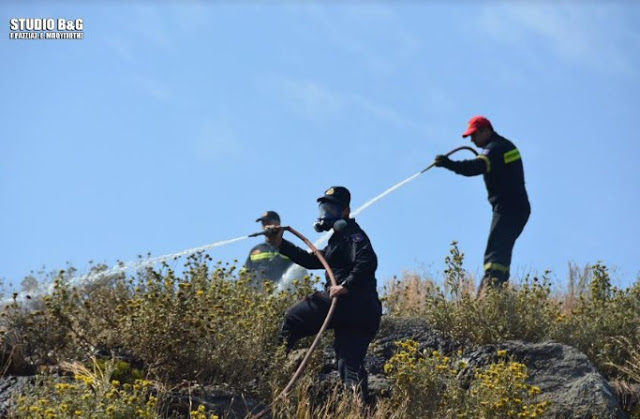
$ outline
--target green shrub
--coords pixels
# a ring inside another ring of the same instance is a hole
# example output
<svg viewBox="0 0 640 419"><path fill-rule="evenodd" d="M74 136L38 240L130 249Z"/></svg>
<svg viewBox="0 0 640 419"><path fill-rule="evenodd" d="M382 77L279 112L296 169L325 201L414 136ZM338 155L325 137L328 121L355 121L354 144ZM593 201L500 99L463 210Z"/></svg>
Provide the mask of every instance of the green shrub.
<svg viewBox="0 0 640 419"><path fill-rule="evenodd" d="M237 274L234 266L212 264L209 256L193 255L187 260L184 274L178 275L166 265L160 271L149 269L139 272L135 278L113 277L103 281L102 287L71 288L63 272L56 280L51 295L44 297L39 310L31 311L22 309L18 303L7 306L3 314L4 328L13 332L11 342L6 334L3 338L5 346L26 348L25 357L35 364L56 364L66 359L86 359L98 349L125 355L145 365L144 373L162 382L173 383L183 380L192 380L207 384L223 382L237 388L246 388L251 381L258 384L258 390L264 395L270 394L269 375L282 373L273 364L273 358L278 357L279 329L285 309L313 289L314 281L308 276L291 291L273 294L273 284L267 283L263 292L253 288L245 274Z"/></svg>
<svg viewBox="0 0 640 419"><path fill-rule="evenodd" d="M121 383L116 380L112 380L113 363L105 363L105 369L101 369L95 361L91 369L78 364L64 364L65 369L73 374L73 378L68 380L47 376L38 376L36 384L15 400L15 407L8 418L23 419L69 419L73 418L96 419L119 419L140 418L159 419L158 398L152 394L153 384L146 380L136 380L133 384Z"/></svg>
<svg viewBox="0 0 640 419"><path fill-rule="evenodd" d="M385 371L395 384L392 399L395 405L407 417L472 418L487 418L491 417L510 418L534 418L543 415L549 403L545 401L534 401L540 393L540 388L526 384L527 374L526 368L523 364L508 360L506 351L497 351L501 361L490 365L485 369L476 371L468 389L463 389L460 382L457 378L462 371L468 368L465 362L441 355L436 350L429 354L418 350L418 343L410 340L396 343L400 349L385 365Z"/></svg>
<svg viewBox="0 0 640 419"><path fill-rule="evenodd" d="M418 307L406 308L398 304L390 308L391 314L400 316L417 314L425 319L436 329L444 332L453 339L481 344L497 342L510 339L521 339L527 341L539 341L549 336L550 330L561 313L560 303L550 299L550 281L547 274L542 279L526 277L520 286L511 288L507 287L497 292L489 291L484 298L479 299L475 297L473 282L462 266L464 255L457 249L457 243L453 241L450 255L445 260L447 267L445 271L445 290L433 285L423 292L425 297ZM386 300L402 300L404 294L400 292L390 297L386 296Z"/></svg>
<svg viewBox="0 0 640 419"><path fill-rule="evenodd" d="M551 338L573 346L585 353L601 372L610 377L617 374L617 370L608 364L624 365L632 356L628 349L640 346L640 282L623 291L612 286L608 270L604 265L598 263L592 266L592 275L589 294L580 296L573 309L566 316L562 316L556 324L550 336ZM622 344L618 338L625 337L629 344Z"/></svg>
<svg viewBox="0 0 640 419"><path fill-rule="evenodd" d="M624 291L612 286L607 267L599 263L587 268L583 277L586 290L577 292L570 299L552 295L549 272L545 272L542 278L526 276L519 284L513 284L497 290L491 290L482 298L476 298L470 276L463 268L464 255L453 241L450 254L446 259L444 290L430 280L422 280L411 274L405 276L407 284L398 281L383 295L387 309L393 316L410 316L417 315L427 320L433 328L458 341L485 344L515 339L532 342L554 340L577 348L586 354L594 365L606 376L611 378L619 375L619 371L608 364L623 365L631 357L628 345L621 345L615 338L626 337L633 348L640 346L640 280ZM418 302L416 294L422 297Z"/></svg>
<svg viewBox="0 0 640 419"><path fill-rule="evenodd" d="M222 384L262 400L272 400L289 380L297 365L285 353L277 337L285 309L313 290L318 280L306 277L291 291L273 294L274 285L267 283L261 291L251 286L250 278L232 265L212 262L211 258L200 254L189 257L181 274L165 264L159 269L144 269L129 277L114 274L82 286L72 286L73 268L56 273L50 295L28 301L29 310L15 302L4 307L0 319L0 338L5 372L20 365L58 366L71 359L75 366L101 354L88 370L97 377L103 370L100 390L84 380L63 381L57 376L39 376L39 385L23 396L20 406L31 410L12 413L13 417L46 417L38 414L62 415L91 408L105 415L128 415L134 407L123 402L135 398L135 409L150 409L145 415L159 415L157 406L146 405L154 396L161 405L162 389L179 383ZM438 330L456 340L478 344L497 343L511 338L534 342L552 339L582 350L606 377L637 381L640 340L640 280L624 291L613 286L607 267L599 263L584 270L578 287L568 296L552 295L549 272L540 278L527 276L519 282L476 299L473 277L463 268L464 256L455 243L445 261L444 281L440 287L434 280L409 273L387 286L383 299L387 311L394 316L420 316ZM331 345L331 333L326 334L308 369L290 396L278 402L275 417L288 418L342 417L399 418L425 417L424 411L435 417L526 417L547 407L534 401L536 390L525 386L526 371L523 366L505 359L474 374L470 389L461 389L457 377L463 367L458 360L435 354L419 353L413 343L406 342L385 368L395 384L391 399L380 399L375 407L365 407L336 390L324 404L314 403L308 391L321 363L320 352ZM89 388L101 397L90 400L93 405L68 404L80 401ZM25 285L35 290L44 288L31 276ZM154 380L154 389L138 387L145 378ZM207 413L196 407L190 416L205 419ZM117 395L118 406L104 410L114 402L105 395ZM105 266L95 266L92 273L105 272Z"/></svg>

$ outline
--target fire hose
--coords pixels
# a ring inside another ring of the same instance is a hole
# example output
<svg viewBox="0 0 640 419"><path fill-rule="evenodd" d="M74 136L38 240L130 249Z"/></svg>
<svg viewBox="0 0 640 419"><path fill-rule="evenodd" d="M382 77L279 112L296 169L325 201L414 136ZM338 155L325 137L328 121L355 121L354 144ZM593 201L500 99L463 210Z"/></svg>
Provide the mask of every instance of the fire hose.
<svg viewBox="0 0 640 419"><path fill-rule="evenodd" d="M332 298L330 307L323 323L297 369L288 383L276 398L265 409L253 416L253 419L257 419L262 417L269 412L275 403L279 400L287 396L296 381L302 373L307 365L312 353L318 344L322 335L327 328L331 320L337 306L338 298ZM332 286L338 285L331 268L319 250L306 237L290 226L282 226L281 229L292 233L304 242L319 260L327 272ZM444 155L447 157L463 149L471 151L473 154L478 155L476 150L467 146L462 146L452 150ZM427 171L437 164L434 162L418 173L421 174ZM268 233L266 231L248 235L252 237Z"/></svg>
<svg viewBox="0 0 640 419"><path fill-rule="evenodd" d="M447 157L461 150L468 150L472 152L473 154L477 156L478 152L474 149L468 146L463 146L456 148L445 154ZM421 174L425 172L436 165L436 163L434 162L428 166L419 173Z"/></svg>
<svg viewBox="0 0 640 419"><path fill-rule="evenodd" d="M274 399L270 405L253 417L255 419L260 418L270 411L273 405L279 400L285 397L289 392L305 368L310 358L312 353L318 344L322 335L330 322L337 305L337 298L332 298L330 307L323 323L297 369L288 383L278 396ZM303 241L312 251L319 260L327 272L329 276L332 286L338 286L332 270L320 251L303 235L293 228L289 226L283 226L282 230L291 232ZM255 235L261 234L257 232Z"/></svg>

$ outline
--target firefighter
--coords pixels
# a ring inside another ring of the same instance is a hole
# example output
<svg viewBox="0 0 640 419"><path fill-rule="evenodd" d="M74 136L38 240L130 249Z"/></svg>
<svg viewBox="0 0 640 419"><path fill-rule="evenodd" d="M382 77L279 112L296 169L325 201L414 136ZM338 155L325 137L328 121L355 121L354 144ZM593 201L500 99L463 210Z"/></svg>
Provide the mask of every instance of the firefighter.
<svg viewBox="0 0 640 419"><path fill-rule="evenodd" d="M280 282L293 263L288 257L281 254L273 243L274 237L265 227L269 225L276 226L280 226L280 216L274 211L267 211L255 220L261 222L264 230L265 228L265 241L253 247L250 251L244 266L246 270L250 271L252 278L252 284L260 289L265 281L270 281L276 284ZM307 273L303 269L301 273L296 270L296 275L302 277Z"/></svg>
<svg viewBox="0 0 640 419"><path fill-rule="evenodd" d="M469 122L467 130L462 134L463 139L470 136L472 142L483 150L476 159L453 161L443 155L436 156L434 165L446 168L460 175L469 176L483 175L493 213L484 259L484 274L478 292L480 296L486 288L503 286L509 279L513 248L516 240L523 230L529 218L531 209L525 185L523 164L520 153L513 143L497 133L488 119L483 116L474 116Z"/></svg>
<svg viewBox="0 0 640 419"><path fill-rule="evenodd" d="M334 273L337 285L333 287L327 273L326 278L325 290L316 292L288 309L282 327L282 335L289 351L300 338L317 334L328 313L332 298L339 298L335 313L328 327L334 329L335 337L334 346L338 371L344 387L358 392L364 401L368 401L368 375L363 363L369 345L378 331L382 310L377 291L377 281L375 275L377 267L377 257L367 235L350 215L350 193L346 187L335 186L328 189L317 201L319 205L319 217L313 227L319 232L334 230L327 245L321 252ZM322 264L316 255L308 252L283 239L281 229L277 237L277 246L282 254L287 256L294 262L308 269L323 269Z"/></svg>

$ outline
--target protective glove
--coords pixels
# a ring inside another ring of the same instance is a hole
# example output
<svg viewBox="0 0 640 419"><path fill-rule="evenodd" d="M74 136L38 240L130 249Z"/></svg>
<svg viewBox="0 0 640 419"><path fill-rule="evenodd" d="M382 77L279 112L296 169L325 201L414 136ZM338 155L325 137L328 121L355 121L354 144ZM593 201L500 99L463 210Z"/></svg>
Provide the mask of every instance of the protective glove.
<svg viewBox="0 0 640 419"><path fill-rule="evenodd" d="M448 156L444 155L437 155L435 158L435 166L438 167L448 167L451 161Z"/></svg>

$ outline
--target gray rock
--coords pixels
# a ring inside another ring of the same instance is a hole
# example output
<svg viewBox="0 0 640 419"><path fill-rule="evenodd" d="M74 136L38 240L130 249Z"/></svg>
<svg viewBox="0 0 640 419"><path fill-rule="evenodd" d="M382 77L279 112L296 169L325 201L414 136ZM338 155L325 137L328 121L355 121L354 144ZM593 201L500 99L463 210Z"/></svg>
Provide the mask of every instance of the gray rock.
<svg viewBox="0 0 640 419"><path fill-rule="evenodd" d="M430 351L437 350L445 354L450 354L454 353L459 349L463 349L464 345L447 338L441 333L434 331L425 320L414 318L404 318L384 317L376 339L372 342L366 362L368 372L375 375L382 374L384 365L397 351L397 346L395 342L407 340L413 340L418 342L420 351L426 350Z"/></svg>
<svg viewBox="0 0 640 419"><path fill-rule="evenodd" d="M548 400L552 402L547 411L547 418L611 418L622 419L627 417L621 408L615 393L603 376L599 373L584 354L572 347L555 342L535 343L527 343L519 341L508 341L499 344L482 346L466 354L470 369L486 366L498 361L497 350L506 350L509 357L527 366L529 378L526 383L541 388L540 400Z"/></svg>
<svg viewBox="0 0 640 419"><path fill-rule="evenodd" d="M200 405L204 406L208 415L215 414L224 419L243 419L261 411L268 406L259 402L249 396L245 396L223 386L193 386L166 395L163 401L165 413L166 417L190 417L189 412L196 409ZM262 417L267 419L272 416L268 414Z"/></svg>
<svg viewBox="0 0 640 419"><path fill-rule="evenodd" d="M6 417L10 409L13 397L23 393L28 386L34 382L34 377L24 376L6 376L4 377L0 377L0 418Z"/></svg>
<svg viewBox="0 0 640 419"><path fill-rule="evenodd" d="M391 395L392 387L383 370L384 365L397 351L396 342L410 339L418 342L420 350L437 350L443 353L453 353L464 346L445 337L431 328L426 321L415 318L404 318L384 317L379 331L376 338L371 344L365 360L365 366L369 374L369 393L373 400ZM318 387L313 395L321 399L325 398L339 380L335 363L333 350L329 348L322 352L322 365L318 379Z"/></svg>
<svg viewBox="0 0 640 419"><path fill-rule="evenodd" d="M586 356L574 348L554 342L538 343L527 343L519 341L512 341L478 347L453 341L434 331L424 320L414 319L384 318L380 331L371 346L365 362L369 375L370 394L375 398L388 397L393 390L383 371L383 365L398 351L395 342L410 339L417 341L420 349L430 351L437 350L446 355L453 356L459 349L470 366L460 376L462 386L472 377L475 369L485 367L499 360L497 350L506 350L509 356L527 366L529 376L528 384L541 388L540 400L549 400L553 403L548 408L546 416L550 418L608 418L623 419L627 417L620 405L616 392L590 362ZM222 386L211 387L207 386L176 391L166 399L167 414L188 414L190 408L203 404L209 412L214 412L225 418L242 418L262 410L266 405ZM317 403L340 381L335 366L333 348L319 348L321 365L316 388L311 390ZM8 377L0 378L0 418L5 415L12 394L20 392L32 381L34 377ZM287 368L293 370L304 354L304 350L291 354ZM631 389L629 395L636 391Z"/></svg>
<svg viewBox="0 0 640 419"><path fill-rule="evenodd" d="M549 400L553 403L548 408L547 418L611 418L622 419L627 417L621 407L616 393L605 379L595 368L584 354L572 347L554 342L540 343L528 343L517 341L510 341L499 344L474 347L466 343L455 342L436 332L424 320L401 318L386 318L383 323L376 339L372 344L366 360L367 369L370 373L369 381L371 394L378 397L384 397L391 393L392 388L383 371L383 367L387 360L397 352L396 341L411 339L419 342L419 349L430 351L437 350L446 355L453 355L459 350L463 351L465 360L469 363L469 370L459 378L464 381L473 375L473 368L481 368L498 361L497 350L504 350L517 361L527 366L529 376L528 384L541 388L540 400Z"/></svg>

